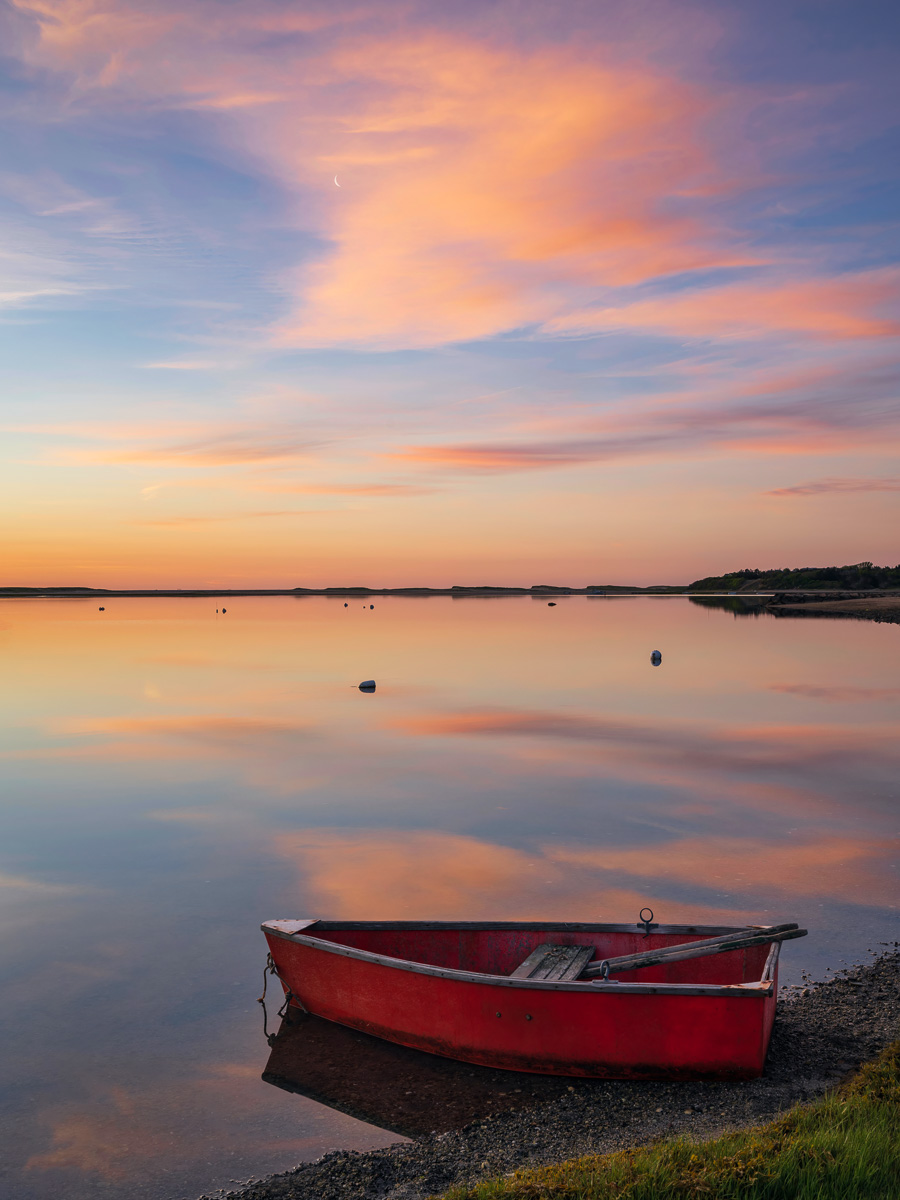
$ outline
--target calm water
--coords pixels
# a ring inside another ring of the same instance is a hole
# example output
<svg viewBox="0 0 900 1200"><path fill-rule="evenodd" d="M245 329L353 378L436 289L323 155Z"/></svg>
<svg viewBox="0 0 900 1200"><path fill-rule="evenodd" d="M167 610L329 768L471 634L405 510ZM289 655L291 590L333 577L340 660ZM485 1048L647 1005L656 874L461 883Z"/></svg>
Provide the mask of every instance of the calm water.
<svg viewBox="0 0 900 1200"><path fill-rule="evenodd" d="M0 857L3 1092L4 1191L22 1200L40 1197L183 1197L292 1165L336 1147L368 1148L396 1141L397 1135L260 1081L268 1054L257 1003L265 955L260 920L290 916L630 920L648 903L662 922L801 921L812 933L784 948L783 981L855 958L898 934L899 627L848 621L738 618L679 599L564 599L555 607L526 597L497 599L374 599L375 608L324 598L233 599L223 616L209 599L90 601L1 601L3 793ZM363 695L354 685L372 676L379 690ZM328 1097L327 1070L314 1091Z"/></svg>

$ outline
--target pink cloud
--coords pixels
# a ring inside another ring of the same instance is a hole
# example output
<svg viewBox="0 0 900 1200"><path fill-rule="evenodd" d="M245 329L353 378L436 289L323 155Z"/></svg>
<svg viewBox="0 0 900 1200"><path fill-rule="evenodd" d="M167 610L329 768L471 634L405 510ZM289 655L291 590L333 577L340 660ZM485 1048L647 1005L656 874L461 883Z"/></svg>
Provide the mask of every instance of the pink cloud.
<svg viewBox="0 0 900 1200"><path fill-rule="evenodd" d="M296 226L319 235L323 248L318 260L285 268L280 281L288 311L268 336L282 346L427 347L535 326L545 335L593 334L610 330L636 330L692 338L885 339L900 332L893 305L898 279L895 268L835 276L811 259L736 282L633 298L619 290L711 268L769 265L772 258L721 219L721 199L756 187L766 175L756 163L736 169L729 132L765 94L709 90L690 78L690 59L682 50L678 74L658 66L664 55L617 54L597 27L577 39L507 40L446 29L426 13L411 21L400 3L283 5L270 0L143 4L129 0L15 0L18 12L31 20L24 56L68 79L67 113L87 107L192 108L212 121L215 136L284 184Z"/></svg>
<svg viewBox="0 0 900 1200"><path fill-rule="evenodd" d="M885 312L891 306L896 309L900 273L895 269L883 269L835 278L808 279L799 281L742 282L661 296L616 307L599 307L562 315L545 323L544 329L550 333L585 332L632 328L657 331L681 337L744 337L765 334L803 334L832 339L893 338L900 334L900 321Z"/></svg>
<svg viewBox="0 0 900 1200"><path fill-rule="evenodd" d="M668 273L749 260L745 253L718 248L696 214L677 213L671 199L725 184L701 140L697 126L712 101L689 86L645 67L616 65L560 48L526 52L436 33L347 47L334 56L337 75L363 82L359 107L339 114L340 142L319 145L323 172L340 171L341 189L327 206L326 226L334 249L294 284L303 301L277 334L287 344L429 345L487 336L545 319L567 305L566 289L629 284Z"/></svg>
<svg viewBox="0 0 900 1200"><path fill-rule="evenodd" d="M266 3L172 5L163 0L150 11L122 0L18 0L17 8L38 22L27 57L71 77L70 106L191 107L212 114L219 136L250 152L297 197L304 227L314 226L329 244L318 263L285 273L293 310L274 333L276 342L289 345L421 346L483 337L527 324L546 322L572 308L569 290L626 285L671 273L758 261L758 257L714 232L708 200L738 186L707 144L702 128L720 100L632 55L626 63L595 39L588 45L559 43L529 48L442 30L427 20L397 23L390 36L375 32L400 11L393 5L379 6L380 21L366 23L367 7L304 5L302 10ZM320 31L333 28L305 49L289 39L276 47L271 32Z"/></svg>

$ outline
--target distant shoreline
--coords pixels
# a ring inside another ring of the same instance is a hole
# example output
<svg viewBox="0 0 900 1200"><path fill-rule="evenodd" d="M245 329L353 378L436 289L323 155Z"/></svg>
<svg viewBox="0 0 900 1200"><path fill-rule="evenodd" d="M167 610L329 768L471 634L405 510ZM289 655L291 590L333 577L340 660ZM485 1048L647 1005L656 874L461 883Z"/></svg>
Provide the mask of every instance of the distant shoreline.
<svg viewBox="0 0 900 1200"><path fill-rule="evenodd" d="M760 612L783 618L848 618L900 624L900 592L888 591L852 593L844 589L787 592L715 593L688 590L685 586L657 585L644 588L618 585L592 585L582 588L551 585L535 585L531 587L475 586L455 586L448 588L411 587L395 588L344 587L273 589L105 589L54 587L0 587L0 599L65 599L102 600L118 598L199 598L220 599L238 597L329 597L333 598L400 597L500 598L510 596L528 596L554 603L559 597L582 596L595 598L654 597L683 597L722 608L738 607L742 613Z"/></svg>
<svg viewBox="0 0 900 1200"><path fill-rule="evenodd" d="M251 589L204 588L182 589L116 589L61 587L0 587L0 598L75 598L158 597L326 596L467 596L533 595L538 596L595 595L686 595L686 585L657 585L646 588L614 585L592 585L582 588L551 585L535 585L531 587L479 586L455 586L449 588L413 587L387 588L372 588L359 586L315 588Z"/></svg>

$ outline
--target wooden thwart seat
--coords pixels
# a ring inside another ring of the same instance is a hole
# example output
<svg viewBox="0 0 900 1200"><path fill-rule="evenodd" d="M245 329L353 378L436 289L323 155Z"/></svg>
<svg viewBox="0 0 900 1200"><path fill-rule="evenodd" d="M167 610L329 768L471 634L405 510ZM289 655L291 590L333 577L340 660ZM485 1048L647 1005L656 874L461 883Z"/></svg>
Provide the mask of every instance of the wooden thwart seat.
<svg viewBox="0 0 900 1200"><path fill-rule="evenodd" d="M577 979L594 954L594 946L541 944L511 973L511 978L553 981L571 981Z"/></svg>

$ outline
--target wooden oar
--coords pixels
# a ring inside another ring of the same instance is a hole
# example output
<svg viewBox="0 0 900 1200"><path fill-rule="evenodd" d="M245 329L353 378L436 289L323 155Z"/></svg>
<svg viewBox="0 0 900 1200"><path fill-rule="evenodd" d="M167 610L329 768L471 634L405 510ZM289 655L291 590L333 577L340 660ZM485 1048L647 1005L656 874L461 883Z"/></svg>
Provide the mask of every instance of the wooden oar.
<svg viewBox="0 0 900 1200"><path fill-rule="evenodd" d="M642 951L638 953L606 960L609 963L623 963L621 969L625 969L624 964L631 961L643 963L647 954L663 957L667 957L693 947L711 947L740 940L746 937L752 937L765 934L774 934L797 929L797 923L787 923L773 926L750 926L700 941L680 943L656 948L651 951ZM598 973L600 968L599 961L589 964L583 974Z"/></svg>
<svg viewBox="0 0 900 1200"><path fill-rule="evenodd" d="M665 947L635 955L622 956L589 965L583 973L583 977L591 978L599 976L605 978L611 974L700 957L806 936L809 931L800 929L795 925L776 926L765 929L749 929L733 935L723 935L717 938Z"/></svg>

